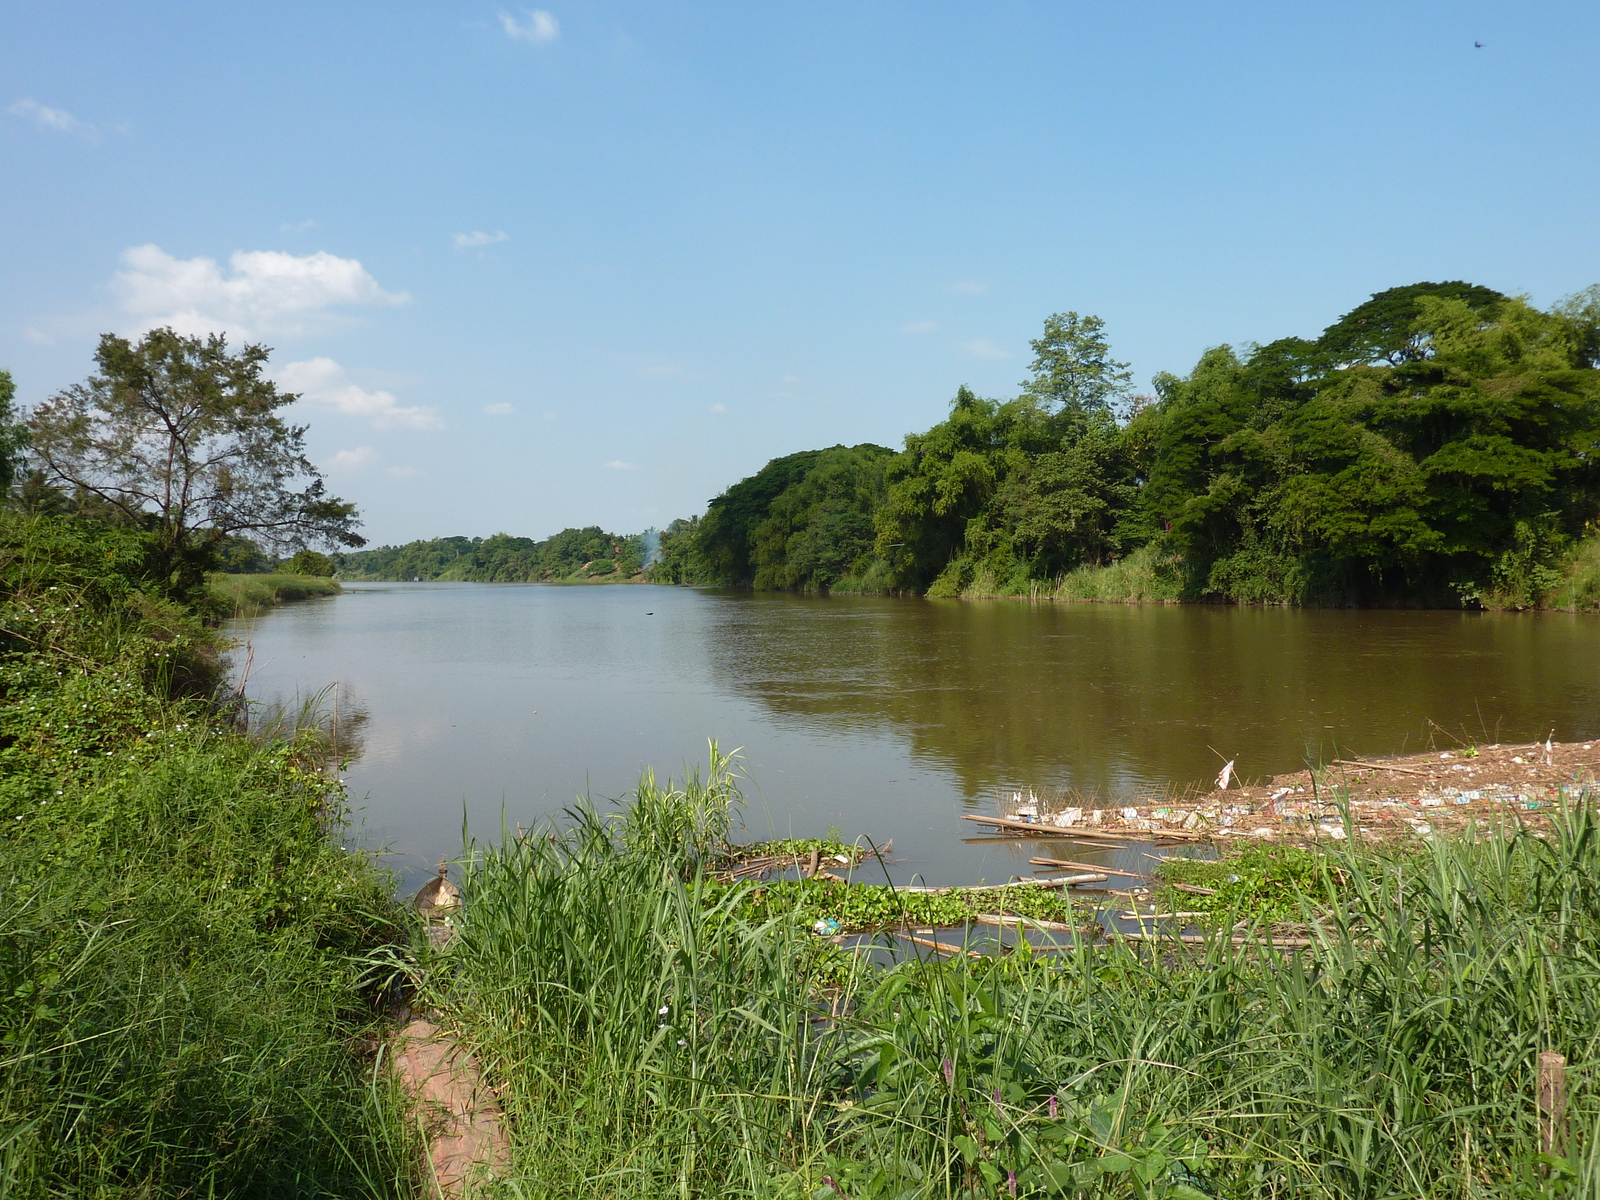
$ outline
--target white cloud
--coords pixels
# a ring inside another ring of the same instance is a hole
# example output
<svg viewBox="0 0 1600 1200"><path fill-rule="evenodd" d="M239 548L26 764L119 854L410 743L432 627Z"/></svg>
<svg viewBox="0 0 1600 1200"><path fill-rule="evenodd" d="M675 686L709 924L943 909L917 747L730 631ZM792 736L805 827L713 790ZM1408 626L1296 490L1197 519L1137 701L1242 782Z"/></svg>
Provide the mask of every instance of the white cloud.
<svg viewBox="0 0 1600 1200"><path fill-rule="evenodd" d="M419 477L424 473L419 469L408 465L395 465L386 468L386 473L392 477L399 479L407 479Z"/></svg>
<svg viewBox="0 0 1600 1200"><path fill-rule="evenodd" d="M126 250L122 257L125 269L115 275L111 287L124 311L138 320L141 331L166 324L185 334L220 332L248 338L268 332L297 332L324 310L339 305L402 305L411 298L406 294L386 292L358 261L322 252L301 256L272 251L235 252L230 258L226 275L214 259L199 257L182 261L151 243Z"/></svg>
<svg viewBox="0 0 1600 1200"><path fill-rule="evenodd" d="M1010 357L1009 353L989 338L980 338L964 343L964 348L975 357L989 359L1000 359Z"/></svg>
<svg viewBox="0 0 1600 1200"><path fill-rule="evenodd" d="M905 324L901 328L901 332L909 334L924 334L934 332L939 328L937 320L924 320Z"/></svg>
<svg viewBox="0 0 1600 1200"><path fill-rule="evenodd" d="M647 356L636 356L635 372L638 377L651 380L674 380L692 382L697 378L697 374L683 361L663 357Z"/></svg>
<svg viewBox="0 0 1600 1200"><path fill-rule="evenodd" d="M959 294L980 294L987 291L987 285L979 282L966 281L949 284L945 289L947 292Z"/></svg>
<svg viewBox="0 0 1600 1200"><path fill-rule="evenodd" d="M498 18L507 37L515 41L526 41L532 44L550 43L560 35L559 23L551 13L543 10L524 10L524 19L520 20L504 9L498 12Z"/></svg>
<svg viewBox="0 0 1600 1200"><path fill-rule="evenodd" d="M606 468L616 470L631 470L635 469L635 464L626 462L619 460L611 460L604 464Z"/></svg>
<svg viewBox="0 0 1600 1200"><path fill-rule="evenodd" d="M319 224L314 220L308 219L297 223L285 223L280 226L280 232L301 233L317 228Z"/></svg>
<svg viewBox="0 0 1600 1200"><path fill-rule="evenodd" d="M92 141L97 140L97 131L94 125L82 121L64 110L43 105L29 97L22 97L7 108L9 113L31 119L38 128L53 132L73 133Z"/></svg>
<svg viewBox="0 0 1600 1200"><path fill-rule="evenodd" d="M457 233L453 235L453 243L457 249L462 249L485 246L508 241L510 235L501 229L491 233L479 230L475 230L469 233Z"/></svg>
<svg viewBox="0 0 1600 1200"><path fill-rule="evenodd" d="M393 394L384 390L368 391L349 381L345 369L331 358L318 357L308 360L289 363L276 371L275 380L285 390L299 394L308 402L326 407L340 414L368 420L374 427L425 430L441 429L445 426L435 409L424 406L403 407Z"/></svg>
<svg viewBox="0 0 1600 1200"><path fill-rule="evenodd" d="M484 406L482 411L487 415L496 416L509 415L515 411L513 405L504 402L488 404Z"/></svg>
<svg viewBox="0 0 1600 1200"><path fill-rule="evenodd" d="M328 460L322 464L324 469L332 473L356 473L362 471L379 457L379 452L372 446L361 446L351 449L338 451Z"/></svg>
<svg viewBox="0 0 1600 1200"><path fill-rule="evenodd" d="M725 414L727 410L725 405L720 403L715 403L709 406L708 411L713 414Z"/></svg>

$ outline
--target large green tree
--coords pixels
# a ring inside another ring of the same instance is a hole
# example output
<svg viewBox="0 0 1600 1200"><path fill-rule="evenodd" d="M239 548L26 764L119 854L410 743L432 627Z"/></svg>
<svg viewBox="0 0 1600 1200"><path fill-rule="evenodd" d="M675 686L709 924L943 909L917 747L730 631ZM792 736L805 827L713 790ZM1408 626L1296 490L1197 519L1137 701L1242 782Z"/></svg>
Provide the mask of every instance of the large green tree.
<svg viewBox="0 0 1600 1200"><path fill-rule="evenodd" d="M1331 326L1317 342L1278 342L1242 357L1227 347L1209 350L1189 377L1158 377L1161 403L1133 424L1154 447L1145 504L1188 564L1193 594L1247 600L1441 603L1491 592L1527 601L1535 596L1562 546L1594 518L1600 495L1600 377L1591 364L1595 322L1581 303L1547 313L1471 284L1421 284L1380 294ZM1370 337L1362 332L1362 312L1382 327Z"/></svg>
<svg viewBox="0 0 1600 1200"><path fill-rule="evenodd" d="M1113 360L1101 317L1071 311L1047 316L1041 337L1029 342L1035 354L1031 377L1021 385L1023 395L1044 405L1078 413L1110 412L1127 393L1132 379L1129 364Z"/></svg>
<svg viewBox="0 0 1600 1200"><path fill-rule="evenodd" d="M48 482L86 500L117 519L152 532L159 569L171 589L182 594L200 585L220 546L230 537L244 535L275 551L294 551L310 545L361 546L355 505L327 494L321 474L304 453L305 427L288 424L278 413L298 397L281 391L262 373L269 351L253 344L231 352L222 336L189 337L163 327L135 343L113 334L103 335L96 352L97 374L39 404L28 419L31 453Z"/></svg>

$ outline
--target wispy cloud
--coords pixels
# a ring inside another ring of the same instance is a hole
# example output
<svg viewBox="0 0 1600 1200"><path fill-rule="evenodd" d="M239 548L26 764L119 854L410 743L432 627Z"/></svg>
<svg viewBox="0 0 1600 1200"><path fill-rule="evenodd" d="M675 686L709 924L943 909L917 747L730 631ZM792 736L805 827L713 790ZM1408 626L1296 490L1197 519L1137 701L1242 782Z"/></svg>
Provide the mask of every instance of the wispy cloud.
<svg viewBox="0 0 1600 1200"><path fill-rule="evenodd" d="M23 97L7 107L7 112L31 120L37 128L48 131L74 134L91 141L98 141L98 132L95 126L81 120L65 110L44 105L29 97Z"/></svg>
<svg viewBox="0 0 1600 1200"><path fill-rule="evenodd" d="M166 324L185 334L220 332L248 338L267 333L296 333L329 308L348 305L393 306L409 302L408 294L386 292L358 261L322 252L301 256L272 251L237 252L230 257L227 273L211 258L178 259L150 243L123 252L124 270L116 274L110 287L124 312L136 319L141 331Z"/></svg>
<svg viewBox="0 0 1600 1200"><path fill-rule="evenodd" d="M502 403L492 403L484 406L482 411L486 414L492 416L499 416L508 415L514 412L514 407L509 403L500 402Z"/></svg>
<svg viewBox="0 0 1600 1200"><path fill-rule="evenodd" d="M285 223L280 225L280 232L301 233L317 228L319 224L314 220L309 219L294 223Z"/></svg>
<svg viewBox="0 0 1600 1200"><path fill-rule="evenodd" d="M323 468L331 473L358 473L373 463L379 456L379 452L372 446L360 446L351 449L339 450L327 460L322 463Z"/></svg>
<svg viewBox="0 0 1600 1200"><path fill-rule="evenodd" d="M938 331L938 322L934 320L924 320L910 323L901 326L901 332L908 334L924 334Z"/></svg>
<svg viewBox="0 0 1600 1200"><path fill-rule="evenodd" d="M455 233L452 240L456 249L464 249L485 246L504 242L509 240L510 235L501 229L491 233L479 230L466 233Z"/></svg>
<svg viewBox="0 0 1600 1200"><path fill-rule="evenodd" d="M1010 357L1010 354L989 338L979 338L964 343L964 348L975 357L987 359L1001 359Z"/></svg>
<svg viewBox="0 0 1600 1200"><path fill-rule="evenodd" d="M342 366L330 358L318 357L308 360L290 363L278 370L275 379L285 390L299 394L308 402L325 407L342 415L365 419L378 428L401 428L415 430L434 430L444 428L444 423L435 409L424 406L402 406L393 394L384 390L368 391L351 382Z"/></svg>
<svg viewBox="0 0 1600 1200"><path fill-rule="evenodd" d="M708 411L713 414L723 414L727 412L726 406L721 403L714 403L709 406Z"/></svg>
<svg viewBox="0 0 1600 1200"><path fill-rule="evenodd" d="M980 282L965 281L952 283L946 286L945 291L957 294L980 294L987 291L987 285Z"/></svg>
<svg viewBox="0 0 1600 1200"><path fill-rule="evenodd" d="M676 360L646 356L639 359L636 372L641 378L661 380L672 379L683 379L687 377L684 365Z"/></svg>
<svg viewBox="0 0 1600 1200"><path fill-rule="evenodd" d="M546 10L524 10L522 20L504 10L498 12L498 19L507 37L515 41L525 41L532 44L542 44L551 42L559 38L560 28L557 19Z"/></svg>
<svg viewBox="0 0 1600 1200"><path fill-rule="evenodd" d="M394 465L386 468L386 473L392 477L399 479L407 479L420 477L424 472L417 467L406 465Z"/></svg>
<svg viewBox="0 0 1600 1200"><path fill-rule="evenodd" d="M618 460L611 460L604 464L605 468L616 470L631 470L635 469L635 464Z"/></svg>

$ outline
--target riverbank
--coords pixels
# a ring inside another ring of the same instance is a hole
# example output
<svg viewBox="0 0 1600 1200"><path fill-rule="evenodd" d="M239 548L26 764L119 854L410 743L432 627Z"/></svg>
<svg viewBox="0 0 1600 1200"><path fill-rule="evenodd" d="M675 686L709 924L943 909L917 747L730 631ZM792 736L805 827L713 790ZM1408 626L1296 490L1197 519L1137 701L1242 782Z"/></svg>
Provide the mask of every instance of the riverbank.
<svg viewBox="0 0 1600 1200"><path fill-rule="evenodd" d="M1151 543L1106 566L1081 566L1051 581L1013 581L1000 579L980 568L966 583L941 578L928 590L928 596L957 596L967 599L1015 598L1042 601L1141 604L1213 603L1187 578L1182 557ZM1600 534L1582 540L1551 567L1538 569L1536 583L1527 589L1491 588L1478 591L1439 607L1472 607L1490 611L1523 611L1600 612ZM1282 604L1286 601L1265 599L1257 603ZM1344 602L1335 602L1332 607L1350 607ZM857 590L847 585L839 590Z"/></svg>
<svg viewBox="0 0 1600 1200"><path fill-rule="evenodd" d="M154 1195L411 1197L417 1194L417 1147L406 1107L377 1067L384 1026L377 1001L392 947L408 939L382 872L339 844L347 806L314 721L287 735L251 734L236 707L219 703L223 645L197 614L163 598L145 571L147 545L139 532L0 511L0 990L0 1194L17 1197Z"/></svg>
<svg viewBox="0 0 1600 1200"><path fill-rule="evenodd" d="M231 618L251 618L259 616L279 605L336 595L342 590L336 578L282 574L248 574L214 573L207 576L207 594L215 610L221 615Z"/></svg>
<svg viewBox="0 0 1600 1200"><path fill-rule="evenodd" d="M1221 1197L1501 1194L1588 1195L1600 1184L1600 1099L1589 1080L1587 1052L1600 1032L1594 948L1600 947L1600 836L1589 791L1577 792L1543 832L1489 824L1484 837L1382 845L1332 840L1315 851L1259 847L1252 853L1303 858L1216 868L1263 881L1275 903L1267 913L1259 886L1184 939L1182 922L1151 915L1130 933L1056 931L1054 953L977 925L970 938L831 938L799 903L747 911L759 880L722 890L710 886L711 851L740 800L727 764L714 759L709 772L673 787L647 779L618 821L581 809L564 828L542 827L468 854L457 933L429 970L426 1003L477 1052L505 1111L513 1194L847 1197L1042 1195ZM1560 1068L1561 1112L1538 1107ZM1287 917L1301 933L1276 936Z"/></svg>

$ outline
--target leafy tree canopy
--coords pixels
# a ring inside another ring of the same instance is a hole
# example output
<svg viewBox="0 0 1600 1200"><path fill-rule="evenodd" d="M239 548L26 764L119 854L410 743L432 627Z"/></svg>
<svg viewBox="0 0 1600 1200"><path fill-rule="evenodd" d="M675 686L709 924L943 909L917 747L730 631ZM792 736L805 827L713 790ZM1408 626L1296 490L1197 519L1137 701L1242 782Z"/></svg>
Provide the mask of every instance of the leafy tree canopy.
<svg viewBox="0 0 1600 1200"><path fill-rule="evenodd" d="M1427 356L1427 333L1418 323L1423 314L1423 297L1461 301L1479 315L1491 311L1507 297L1491 289L1458 281L1442 283L1421 282L1380 292L1339 319L1323 333L1317 344L1334 365L1383 362L1393 366Z"/></svg>
<svg viewBox="0 0 1600 1200"><path fill-rule="evenodd" d="M1045 405L1080 413L1109 412L1128 391L1132 377L1128 364L1112 359L1102 318L1070 312L1053 314L1045 319L1043 335L1029 343L1035 353L1031 378L1022 384L1022 394Z"/></svg>
<svg viewBox="0 0 1600 1200"><path fill-rule="evenodd" d="M269 351L253 344L231 353L223 336L190 337L157 328L136 344L110 333L101 338L95 357L99 373L41 403L28 420L32 456L41 467L46 483L67 490L114 519L151 531L171 588L180 593L198 586L218 547L231 535L245 535L274 550L299 549L310 543L361 546L355 505L328 495L319 472L304 454L304 427L287 424L277 413L298 397L280 391L262 372Z"/></svg>

